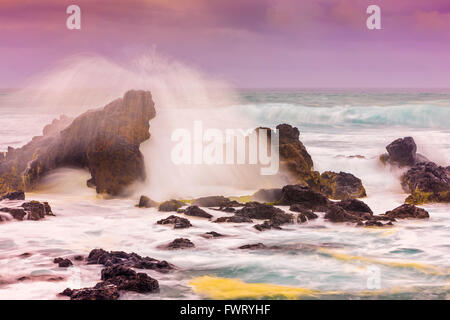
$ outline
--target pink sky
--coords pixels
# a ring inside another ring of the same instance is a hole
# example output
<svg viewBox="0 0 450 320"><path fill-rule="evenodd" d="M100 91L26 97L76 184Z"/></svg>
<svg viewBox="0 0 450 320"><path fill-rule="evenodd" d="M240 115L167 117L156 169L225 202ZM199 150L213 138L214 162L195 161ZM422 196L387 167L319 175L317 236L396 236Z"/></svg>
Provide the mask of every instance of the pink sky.
<svg viewBox="0 0 450 320"><path fill-rule="evenodd" d="M154 47L160 52L241 87L288 88L327 87L430 87L450 88L450 0L222 0L0 0L0 87L19 87L30 76L48 69L62 59L78 53L97 53L119 61L142 54ZM66 28L66 7L70 4L80 5L82 12L82 31L71 31ZM366 7L371 4L380 5L382 12L382 30L369 31L366 27Z"/></svg>

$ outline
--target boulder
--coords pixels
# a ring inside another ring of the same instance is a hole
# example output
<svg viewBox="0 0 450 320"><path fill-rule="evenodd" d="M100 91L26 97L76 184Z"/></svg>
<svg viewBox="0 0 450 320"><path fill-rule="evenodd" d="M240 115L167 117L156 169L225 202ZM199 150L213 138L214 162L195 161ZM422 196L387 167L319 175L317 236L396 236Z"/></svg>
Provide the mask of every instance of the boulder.
<svg viewBox="0 0 450 320"><path fill-rule="evenodd" d="M295 185L287 185L282 188L282 195L280 200L275 203L281 205L290 205L297 204L301 205L306 208L320 211L320 210L324 211L328 205L329 201L327 197L320 193L312 190L310 187L299 184Z"/></svg>
<svg viewBox="0 0 450 320"><path fill-rule="evenodd" d="M184 214L191 216L201 217L209 219L213 217L212 215L201 209L197 206L193 205L195 206L191 206L187 207L184 211Z"/></svg>
<svg viewBox="0 0 450 320"><path fill-rule="evenodd" d="M348 212L338 205L333 204L329 206L324 218L332 222L358 222L362 220L362 219Z"/></svg>
<svg viewBox="0 0 450 320"><path fill-rule="evenodd" d="M44 130L43 136L35 137L27 144L21 148L17 149L10 148L4 158L0 163L0 194L18 190L31 190L45 174L57 168L70 166L88 169L91 175L90 184L96 187L97 193L104 193L115 196L123 194L126 188L136 181L145 179L145 172L143 156L139 150L140 143L150 138L149 129L149 122L155 115L154 105L150 91L128 91L123 97L112 102L103 108L88 111L72 120L63 120Z"/></svg>
<svg viewBox="0 0 450 320"><path fill-rule="evenodd" d="M423 209L410 204L404 204L392 210L385 213L385 216L389 218L400 219L408 219L406 218L415 219L425 219L429 218L429 213L425 210Z"/></svg>
<svg viewBox="0 0 450 320"><path fill-rule="evenodd" d="M195 246L189 239L183 238L178 238L169 243L170 244L160 246L159 248L167 250L176 250L183 249L194 248Z"/></svg>
<svg viewBox="0 0 450 320"><path fill-rule="evenodd" d="M29 201L22 204L21 207L8 207L0 208L0 211L9 213L14 219L19 220L24 220L24 219L37 221L42 219L46 216L53 216L52 210L48 202Z"/></svg>
<svg viewBox="0 0 450 320"><path fill-rule="evenodd" d="M189 220L185 218L180 217L173 215L172 215L167 218L157 221L157 224L165 225L168 224L172 224L174 227L174 229L179 229L188 228L192 226Z"/></svg>
<svg viewBox="0 0 450 320"><path fill-rule="evenodd" d="M401 180L401 185L405 192L411 193L412 194L404 201L411 204L418 204L434 202L450 202L450 167L445 167L439 166L433 162L422 162L415 165L402 175Z"/></svg>
<svg viewBox="0 0 450 320"><path fill-rule="evenodd" d="M364 202L357 199L349 199L347 200L343 200L339 202L336 203L336 205L341 207L347 211L357 215L364 214L373 215L373 213L369 206L365 203Z"/></svg>
<svg viewBox="0 0 450 320"><path fill-rule="evenodd" d="M397 139L388 145L386 149L388 153L380 156L381 162L399 166L399 167L412 166L420 162L425 162L429 161L425 156L416 153L417 149L416 143L412 137L406 137Z"/></svg>
<svg viewBox="0 0 450 320"><path fill-rule="evenodd" d="M326 171L320 175L320 191L326 195L330 198L338 200L366 197L366 192L364 188L360 179L349 173L341 172L337 173L329 171Z"/></svg>
<svg viewBox="0 0 450 320"><path fill-rule="evenodd" d="M175 211L175 212L184 205L184 203L180 201L171 199L173 200L171 200L163 202L160 204L158 209L159 211L168 212Z"/></svg>
<svg viewBox="0 0 450 320"><path fill-rule="evenodd" d="M58 257L59 258L56 258L52 261L56 264L58 264L58 266L62 268L66 268L72 266L73 264L71 260L70 259Z"/></svg>
<svg viewBox="0 0 450 320"><path fill-rule="evenodd" d="M201 235L203 237L208 239L213 238L215 238L224 237L225 235L215 232L216 231L210 231L212 232L207 232Z"/></svg>
<svg viewBox="0 0 450 320"><path fill-rule="evenodd" d="M0 211L8 213L9 213L14 219L22 221L27 214L27 213L24 209L18 208L8 208L4 207L6 208L0 208Z"/></svg>
<svg viewBox="0 0 450 320"><path fill-rule="evenodd" d="M159 203L155 201L154 201L148 197L144 195L143 194L140 198L139 202L137 206L140 208L155 208L159 207Z"/></svg>
<svg viewBox="0 0 450 320"><path fill-rule="evenodd" d="M226 217L221 217L215 220L214 222L219 223L227 222L230 223L252 223L253 221L253 220L247 217L243 216L233 215L234 216Z"/></svg>
<svg viewBox="0 0 450 320"><path fill-rule="evenodd" d="M137 273L133 270L129 268L122 265L115 265L108 267L104 268L101 273L101 280L104 281L99 283L93 288L101 288L105 286L113 285L117 286L118 290L131 291L141 293L148 293L155 292L159 291L159 285L158 281L152 278L145 273Z"/></svg>
<svg viewBox="0 0 450 320"><path fill-rule="evenodd" d="M68 288L63 291L60 295L70 297L71 300L117 300L120 296L117 286L113 285L105 285L98 288L94 288L72 289Z"/></svg>
<svg viewBox="0 0 450 320"><path fill-rule="evenodd" d="M242 205L238 203L239 202L233 200L233 201L223 196L210 196L206 197L203 197L195 199L192 203L193 205L201 207L237 207Z"/></svg>

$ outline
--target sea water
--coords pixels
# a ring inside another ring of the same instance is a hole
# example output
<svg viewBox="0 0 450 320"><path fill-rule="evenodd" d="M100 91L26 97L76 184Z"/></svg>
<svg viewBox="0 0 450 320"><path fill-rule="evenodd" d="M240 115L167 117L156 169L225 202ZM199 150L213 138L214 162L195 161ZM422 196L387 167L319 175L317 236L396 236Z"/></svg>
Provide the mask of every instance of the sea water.
<svg viewBox="0 0 450 320"><path fill-rule="evenodd" d="M55 257L89 253L91 249L121 250L168 261L177 266L177 270L168 274L148 273L160 282L161 292L152 294L125 293L123 299L253 298L283 298L394 299L398 298L449 299L450 257L450 204L430 204L421 206L430 212L430 220L401 220L388 228L358 228L351 224L334 224L324 221L322 212L317 220L285 226L283 230L257 231L249 224L216 224L203 219L190 217L193 228L177 230L155 223L170 214L151 209L136 209L139 193L128 199L102 199L86 186L89 173L78 169L61 169L52 173L37 192L27 194L27 198L49 202L56 216L39 221L11 221L0 224L0 299L58 299L57 293L68 287L77 288L92 286L99 281L101 266L76 263L74 267L63 269L52 263ZM418 152L441 165L450 166L450 94L443 92L407 92L323 91L319 90L301 91L254 90L237 92L236 102L220 107L237 113L253 125L275 126L281 123L288 123L299 128L301 140L313 158L315 170L348 171L362 179L368 195L364 200L377 215L402 204L407 195L402 191L399 181L402 170L381 165L378 158L390 142L399 137L412 136L418 145ZM4 101L9 92L0 96L0 151L6 151L8 146L20 147L42 132L43 125L60 115L54 112L39 112L29 107L13 108ZM185 197L204 195L248 195L256 190L234 190L225 186L216 189L198 188L196 194L190 194L189 188L172 183L172 188ZM193 249L174 251L159 250L158 246L179 237L188 238L197 246ZM246 251L237 249L241 245L259 242L284 249ZM227 236L219 239L204 239L201 234L214 230ZM60 281L43 280L42 276L62 276ZM216 217L228 215L222 212L204 209ZM379 287L369 285L373 276L378 277ZM31 280L17 281L22 276L36 276ZM153 178L164 179L164 174L154 174ZM32 254L29 258L20 257L24 252ZM154 100L158 114L158 99ZM152 133L152 139L159 137Z"/></svg>

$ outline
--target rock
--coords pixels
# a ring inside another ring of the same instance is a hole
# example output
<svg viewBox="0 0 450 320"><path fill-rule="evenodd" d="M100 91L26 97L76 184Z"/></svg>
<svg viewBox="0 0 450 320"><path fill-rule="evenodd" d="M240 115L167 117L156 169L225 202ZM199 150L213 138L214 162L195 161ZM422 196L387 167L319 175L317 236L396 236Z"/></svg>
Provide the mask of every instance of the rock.
<svg viewBox="0 0 450 320"><path fill-rule="evenodd" d="M450 202L450 167L445 167L439 166L433 162L422 162L415 165L402 175L401 180L401 185L405 192L411 193L412 194L404 201L411 204L418 204L436 202Z"/></svg>
<svg viewBox="0 0 450 320"><path fill-rule="evenodd" d="M159 285L158 281L152 278L144 273L137 273L133 270L129 268L122 265L116 265L104 268L101 273L101 278L104 282L99 283L93 288L101 288L107 285L115 285L120 290L128 291L132 291L140 293L146 293L159 291Z"/></svg>
<svg viewBox="0 0 450 320"><path fill-rule="evenodd" d="M14 191L16 192L12 192L5 194L7 195L1 196L0 197L0 201L3 200L25 200L25 193L22 191Z"/></svg>
<svg viewBox="0 0 450 320"><path fill-rule="evenodd" d="M349 173L341 172L337 173L329 171L326 171L320 175L320 191L324 194L333 199L339 200L357 198L366 197L366 192L364 188L360 179Z"/></svg>
<svg viewBox="0 0 450 320"><path fill-rule="evenodd" d="M297 184L299 185L288 185L282 188L282 196L280 200L275 204L282 205L290 205L297 204L301 205L306 208L316 210L325 210L329 202L326 196L320 193L314 191L309 187L303 185Z"/></svg>
<svg viewBox="0 0 450 320"><path fill-rule="evenodd" d="M276 188L274 189L261 189L256 192L252 195L252 199L255 201L262 202L268 202L272 203L277 201L280 200L281 196L281 188Z"/></svg>
<svg viewBox="0 0 450 320"><path fill-rule="evenodd" d="M58 257L53 260L53 263L58 264L58 266L62 268L66 268L72 266L73 264L70 259Z"/></svg>
<svg viewBox="0 0 450 320"><path fill-rule="evenodd" d="M27 213L24 209L18 208L1 208L0 211L9 213L14 219L22 221L27 214Z"/></svg>
<svg viewBox="0 0 450 320"><path fill-rule="evenodd" d="M241 216L247 217L253 219L271 219L276 215L280 213L284 213L284 211L271 205L258 203L259 202L250 202L246 203L242 209L236 211L236 215Z"/></svg>
<svg viewBox="0 0 450 320"><path fill-rule="evenodd" d="M219 223L227 222L232 223L252 223L253 221L253 220L249 218L244 216L240 216L234 215L235 216L225 217L221 217L215 220L214 222Z"/></svg>
<svg viewBox="0 0 450 320"><path fill-rule="evenodd" d="M184 249L193 248L196 246L188 239L182 238L178 238L169 243L170 244L160 246L159 248L167 250L173 250Z"/></svg>
<svg viewBox="0 0 450 320"><path fill-rule="evenodd" d="M216 232L214 231L210 231L212 232L207 232L201 235L203 237L208 239L213 238L225 237L223 236L225 235Z"/></svg>
<svg viewBox="0 0 450 320"><path fill-rule="evenodd" d="M404 204L390 211L388 211L384 214L389 218L402 219L410 218L415 219L425 219L429 218L429 215L427 211L423 209L410 204Z"/></svg>
<svg viewBox="0 0 450 320"><path fill-rule="evenodd" d="M155 208L159 206L159 203L152 200L149 197L142 195L140 198L138 205L139 208L150 208L154 207Z"/></svg>
<svg viewBox="0 0 450 320"><path fill-rule="evenodd" d="M369 206L362 201L355 199L349 199L347 200L343 200L335 204L350 212L356 214L362 213L366 213L370 215L373 215L373 213Z"/></svg>
<svg viewBox="0 0 450 320"><path fill-rule="evenodd" d="M229 213L233 213L236 212L236 209L232 207L227 207L223 208L221 207L217 209L213 209L215 210Z"/></svg>
<svg viewBox="0 0 450 320"><path fill-rule="evenodd" d="M237 249L252 250L267 249L268 247L262 243L258 243L254 244L249 244L241 246Z"/></svg>
<svg viewBox="0 0 450 320"><path fill-rule="evenodd" d="M87 111L72 121L63 120L59 123L45 129L43 136L36 137L30 142L21 148L15 149L10 148L3 161L0 162L0 194L17 190L31 191L42 177L49 172L55 169L68 166L75 167L87 168L92 176L91 185L95 185L97 193L104 193L115 196L123 194L126 188L136 181L145 179L145 170L143 157L139 149L141 143L150 138L149 129L149 122L155 115L154 105L150 91L128 91L123 97L112 102L103 108Z"/></svg>
<svg viewBox="0 0 450 320"><path fill-rule="evenodd" d="M386 147L389 156L388 159L391 163L394 163L400 166L411 166L415 164L415 159L417 147L412 137L405 137L404 139L400 138L394 141L387 146Z"/></svg>
<svg viewBox="0 0 450 320"><path fill-rule="evenodd" d="M221 196L209 196L207 197L203 197L196 199L192 202L193 205L201 207L231 207L242 206L238 202L233 200L233 201L225 197Z"/></svg>
<svg viewBox="0 0 450 320"><path fill-rule="evenodd" d="M335 204L333 204L329 206L324 218L332 222L358 222L362 220L362 219L348 212L341 207Z"/></svg>
<svg viewBox="0 0 450 320"><path fill-rule="evenodd" d="M154 270L162 273L166 273L175 268L166 261L162 260L162 261L148 257L143 257L135 253L128 253L121 251L113 251L109 252L102 249L93 249L89 254L87 258L87 264L101 264L105 266L112 266L119 265L131 268Z"/></svg>
<svg viewBox="0 0 450 320"><path fill-rule="evenodd" d="M185 218L180 217L173 215L172 215L167 218L157 221L157 224L165 225L168 224L172 224L174 225L174 229L177 229L188 228L192 226L189 220Z"/></svg>
<svg viewBox="0 0 450 320"><path fill-rule="evenodd" d="M38 220L42 219L47 215L51 215L52 213L50 206L46 203L41 203L37 201L32 201L24 203L23 202L22 206L28 214L28 220Z"/></svg>
<svg viewBox="0 0 450 320"><path fill-rule="evenodd" d="M117 300L120 296L117 286L113 285L105 285L98 288L94 288L72 289L68 288L63 291L61 295L70 297L72 301L73 300Z"/></svg>
<svg viewBox="0 0 450 320"><path fill-rule="evenodd" d="M297 222L300 223L306 222L307 220L311 220L316 219L319 217L313 211L298 204L293 204L295 205L291 205L289 209L291 211L298 212L300 213L297 218Z"/></svg>
<svg viewBox="0 0 450 320"><path fill-rule="evenodd" d="M381 227L385 226L384 224L378 221L374 220L369 220L364 223L364 226L369 227ZM360 225L362 224L360 224L361 222L357 223Z"/></svg>
<svg viewBox="0 0 450 320"><path fill-rule="evenodd" d="M264 221L262 224L258 224L253 226L256 230L261 231L263 231L271 229L281 230L280 224L275 223L271 221L267 220L268 221Z"/></svg>
<svg viewBox="0 0 450 320"><path fill-rule="evenodd" d="M212 215L201 209L197 206L193 205L195 206L190 206L185 209L184 214L191 216L201 217L209 219L213 217Z"/></svg>
<svg viewBox="0 0 450 320"><path fill-rule="evenodd" d="M184 203L180 201L176 200L168 200L170 201L166 201L160 204L158 209L159 211L168 212L175 211L175 212L184 205Z"/></svg>

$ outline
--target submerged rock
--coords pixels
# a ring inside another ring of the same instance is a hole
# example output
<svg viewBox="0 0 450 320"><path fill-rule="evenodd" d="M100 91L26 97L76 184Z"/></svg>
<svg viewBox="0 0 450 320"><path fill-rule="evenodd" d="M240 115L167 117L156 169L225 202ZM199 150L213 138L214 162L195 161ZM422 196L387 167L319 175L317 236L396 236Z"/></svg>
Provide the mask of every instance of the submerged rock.
<svg viewBox="0 0 450 320"><path fill-rule="evenodd" d="M149 129L149 122L155 115L154 105L150 91L128 91L123 97L112 102L103 108L87 111L73 120L67 120L61 119L62 124L57 123L44 129L43 136L35 137L27 144L21 148L17 149L10 148L4 159L0 161L0 193L4 193L19 190L32 190L42 177L50 171L61 167L74 166L88 169L92 177L90 184L96 187L97 193L104 193L112 195L121 195L127 187L136 181L145 179L145 172L143 156L139 150L140 143L150 138Z"/></svg>
<svg viewBox="0 0 450 320"><path fill-rule="evenodd" d="M66 268L72 266L73 264L71 260L70 259L58 257L59 258L56 258L52 261L56 264L58 264L58 266L62 268Z"/></svg>
<svg viewBox="0 0 450 320"><path fill-rule="evenodd" d="M139 202L137 206L140 208L157 208L159 205L159 203L153 200L146 196L142 195L140 198Z"/></svg>
<svg viewBox="0 0 450 320"><path fill-rule="evenodd" d="M234 216L226 217L221 217L215 220L214 222L219 223L227 222L230 223L252 223L253 221L253 220L247 217L243 216L232 215Z"/></svg>
<svg viewBox="0 0 450 320"><path fill-rule="evenodd" d="M402 175L401 180L402 188L407 192L412 194L404 201L411 204L418 204L434 202L450 202L450 167L443 167L431 162L423 162L415 165Z"/></svg>
<svg viewBox="0 0 450 320"><path fill-rule="evenodd" d="M185 209L183 213L189 216L193 216L206 218L209 219L213 217L212 215L201 209L197 206L193 205L195 206L190 206Z"/></svg>
<svg viewBox="0 0 450 320"><path fill-rule="evenodd" d="M387 211L385 214L386 217L398 219L405 219L409 218L416 219L425 219L429 218L429 213L425 210L423 209L410 204L404 204L390 211Z"/></svg>
<svg viewBox="0 0 450 320"><path fill-rule="evenodd" d="M366 197L366 192L364 188L360 179L349 173L341 172L337 173L329 171L323 172L320 177L320 191L324 194L333 199L339 200Z"/></svg>
<svg viewBox="0 0 450 320"><path fill-rule="evenodd" d="M167 218L157 221L157 224L165 225L168 224L172 224L174 227L174 229L178 229L187 228L191 227L192 225L188 219L180 217L173 215L172 215Z"/></svg>
<svg viewBox="0 0 450 320"><path fill-rule="evenodd" d="M183 238L178 238L166 245L159 246L159 248L167 250L174 250L183 249L194 248L195 246L189 239Z"/></svg>
<svg viewBox="0 0 450 320"><path fill-rule="evenodd" d="M159 211L168 212L175 211L175 212L184 205L184 203L180 201L171 199L173 200L171 200L163 202L160 204L158 209Z"/></svg>
<svg viewBox="0 0 450 320"><path fill-rule="evenodd" d="M203 197L195 199L192 203L193 205L201 207L233 207L242 206L238 202L233 200L233 201L223 196L210 196L206 197Z"/></svg>
<svg viewBox="0 0 450 320"><path fill-rule="evenodd" d="M225 235L218 233L214 231L210 231L212 232L207 232L201 235L203 237L208 239L213 238L225 237Z"/></svg>

